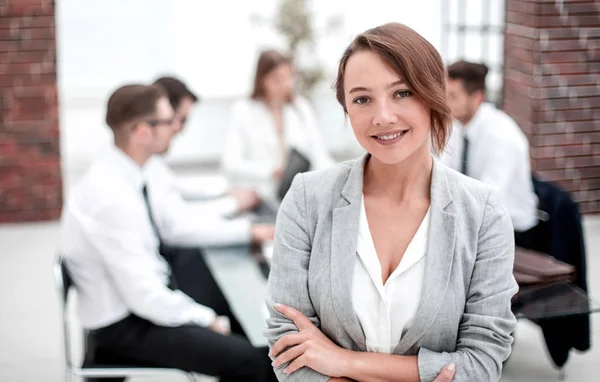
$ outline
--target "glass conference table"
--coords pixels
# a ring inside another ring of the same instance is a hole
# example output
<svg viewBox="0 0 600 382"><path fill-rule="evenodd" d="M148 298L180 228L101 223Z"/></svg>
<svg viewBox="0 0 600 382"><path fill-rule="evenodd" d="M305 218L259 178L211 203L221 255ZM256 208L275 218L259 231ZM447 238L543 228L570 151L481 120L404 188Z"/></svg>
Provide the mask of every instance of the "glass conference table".
<svg viewBox="0 0 600 382"><path fill-rule="evenodd" d="M239 319L253 344L262 346L267 344L262 335L262 331L267 313L264 303L269 266L272 250L271 246L254 247L244 246L215 248L205 248L206 260L229 302L234 312ZM513 312L517 318L534 320L574 316L600 312L600 305L589 298L585 292L572 283L567 282L538 287L522 287L517 295L513 300Z"/></svg>

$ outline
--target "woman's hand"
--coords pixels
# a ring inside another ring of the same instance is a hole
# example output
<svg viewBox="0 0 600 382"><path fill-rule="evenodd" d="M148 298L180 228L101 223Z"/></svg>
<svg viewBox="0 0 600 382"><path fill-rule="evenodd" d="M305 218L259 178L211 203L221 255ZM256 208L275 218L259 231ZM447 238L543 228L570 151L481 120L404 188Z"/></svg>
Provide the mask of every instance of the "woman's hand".
<svg viewBox="0 0 600 382"><path fill-rule="evenodd" d="M444 368L436 378L433 382L452 382L453 379L456 371L456 368L454 364L450 364L445 367Z"/></svg>
<svg viewBox="0 0 600 382"><path fill-rule="evenodd" d="M336 345L315 326L313 325L311 321L300 312L290 307L283 305L275 304L275 308L294 323L300 332L296 334L289 334L282 337L275 343L271 352L271 357L276 357L273 363L273 367L278 367L288 362L292 362L282 371L286 374L290 374L298 370L303 367L307 367L322 374L333 377L344 377L345 371L348 365L348 354L349 350L344 349Z"/></svg>
<svg viewBox="0 0 600 382"><path fill-rule="evenodd" d="M266 241L272 241L274 238L274 226L267 224L255 224L251 226L251 239L252 243L260 244Z"/></svg>
<svg viewBox="0 0 600 382"><path fill-rule="evenodd" d="M228 194L233 197L237 204L240 211L244 212L249 211L258 205L261 201L259 195L255 191L247 189L239 188L229 190Z"/></svg>
<svg viewBox="0 0 600 382"><path fill-rule="evenodd" d="M280 167L276 169L275 169L272 174L272 179L276 181L281 179L282 178L284 173L284 169Z"/></svg>

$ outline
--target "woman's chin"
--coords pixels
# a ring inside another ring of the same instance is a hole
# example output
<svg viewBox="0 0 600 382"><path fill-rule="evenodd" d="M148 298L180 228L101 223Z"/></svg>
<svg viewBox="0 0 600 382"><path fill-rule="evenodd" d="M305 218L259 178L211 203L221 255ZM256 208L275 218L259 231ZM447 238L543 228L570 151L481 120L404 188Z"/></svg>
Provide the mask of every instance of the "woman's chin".
<svg viewBox="0 0 600 382"><path fill-rule="evenodd" d="M383 164L388 165L396 165L401 163L405 161L409 157L410 153L405 150L383 150L376 148L369 151L372 157L376 159Z"/></svg>

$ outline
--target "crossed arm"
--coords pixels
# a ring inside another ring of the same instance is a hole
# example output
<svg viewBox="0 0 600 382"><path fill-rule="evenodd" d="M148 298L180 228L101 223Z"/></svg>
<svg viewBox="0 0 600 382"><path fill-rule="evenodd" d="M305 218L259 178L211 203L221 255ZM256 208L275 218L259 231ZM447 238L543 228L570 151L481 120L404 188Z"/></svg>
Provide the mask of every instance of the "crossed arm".
<svg viewBox="0 0 600 382"><path fill-rule="evenodd" d="M305 366L326 375L332 376L328 381L393 381L420 382L417 360L417 356L403 356L353 351L341 348L335 344L328 338L306 317L300 312L290 307L277 304L275 309L295 323L299 333L286 335L276 342L271 351L270 356L275 359L273 363L274 368L278 369L287 364L289 364L280 371L285 375L289 376ZM442 370L434 382L451 382L455 372L455 364L449 364Z"/></svg>

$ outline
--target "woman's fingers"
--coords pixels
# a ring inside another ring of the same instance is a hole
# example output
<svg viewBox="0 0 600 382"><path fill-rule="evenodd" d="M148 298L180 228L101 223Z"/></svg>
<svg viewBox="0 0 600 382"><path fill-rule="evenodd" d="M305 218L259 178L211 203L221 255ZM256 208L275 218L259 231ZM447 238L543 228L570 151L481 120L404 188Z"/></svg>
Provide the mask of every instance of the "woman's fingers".
<svg viewBox="0 0 600 382"><path fill-rule="evenodd" d="M293 373L301 368L305 366L305 355L303 355L297 358L286 367L283 372L288 375Z"/></svg>
<svg viewBox="0 0 600 382"><path fill-rule="evenodd" d="M276 342L271 351L270 355L272 358L276 357L287 348L300 344L305 341L305 336L301 333L295 333L293 334L289 334L282 337Z"/></svg>
<svg viewBox="0 0 600 382"><path fill-rule="evenodd" d="M305 344L301 344L288 349L285 351L273 361L272 365L275 367L278 367L284 364L292 361L301 356L305 352L306 348Z"/></svg>
<svg viewBox="0 0 600 382"><path fill-rule="evenodd" d="M450 364L445 367L442 370L438 376L433 382L450 382L452 381L455 374L456 368L454 364Z"/></svg>

